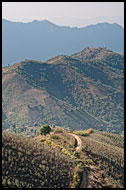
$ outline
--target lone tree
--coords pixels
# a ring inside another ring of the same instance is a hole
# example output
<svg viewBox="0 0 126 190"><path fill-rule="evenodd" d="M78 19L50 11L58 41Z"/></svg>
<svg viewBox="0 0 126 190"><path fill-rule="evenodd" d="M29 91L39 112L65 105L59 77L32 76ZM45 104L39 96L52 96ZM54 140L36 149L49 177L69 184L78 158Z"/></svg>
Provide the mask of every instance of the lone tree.
<svg viewBox="0 0 126 190"><path fill-rule="evenodd" d="M14 124L10 126L11 133L12 132L16 133L16 126Z"/></svg>
<svg viewBox="0 0 126 190"><path fill-rule="evenodd" d="M40 134L43 135L49 134L51 131L51 127L47 124L43 125L40 129Z"/></svg>

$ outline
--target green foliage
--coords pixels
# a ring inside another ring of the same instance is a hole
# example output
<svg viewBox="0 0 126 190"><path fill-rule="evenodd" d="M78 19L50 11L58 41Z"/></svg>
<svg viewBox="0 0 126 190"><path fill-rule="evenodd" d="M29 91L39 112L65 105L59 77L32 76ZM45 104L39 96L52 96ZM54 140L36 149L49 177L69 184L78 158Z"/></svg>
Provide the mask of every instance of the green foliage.
<svg viewBox="0 0 126 190"><path fill-rule="evenodd" d="M91 128L90 128L86 130L75 131L74 133L81 136L87 136L92 133L93 133L93 129Z"/></svg>
<svg viewBox="0 0 126 190"><path fill-rule="evenodd" d="M58 135L54 134L50 135L51 138L57 140L61 139L60 138Z"/></svg>
<svg viewBox="0 0 126 190"><path fill-rule="evenodd" d="M10 128L11 132L16 132L16 126L15 125L11 125Z"/></svg>
<svg viewBox="0 0 126 190"><path fill-rule="evenodd" d="M80 156L78 152L76 151L74 151L73 154L76 158L80 158Z"/></svg>
<svg viewBox="0 0 126 190"><path fill-rule="evenodd" d="M83 168L81 164L77 164L76 169L75 167L72 183L71 181L71 186L69 187L74 188L79 188L80 186L80 184L83 172Z"/></svg>
<svg viewBox="0 0 126 190"><path fill-rule="evenodd" d="M43 125L40 129L40 134L43 135L49 134L51 131L51 127L47 124Z"/></svg>

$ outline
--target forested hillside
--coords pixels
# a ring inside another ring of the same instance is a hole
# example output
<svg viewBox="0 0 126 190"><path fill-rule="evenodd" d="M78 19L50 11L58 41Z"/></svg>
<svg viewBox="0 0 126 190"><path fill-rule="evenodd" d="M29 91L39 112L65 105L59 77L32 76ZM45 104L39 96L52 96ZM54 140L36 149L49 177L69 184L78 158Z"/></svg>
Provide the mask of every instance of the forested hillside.
<svg viewBox="0 0 126 190"><path fill-rule="evenodd" d="M51 59L46 62L40 62L33 60L27 60L20 62L8 67L3 67L2 78L2 107L3 129L6 129L13 125L24 130L28 127L39 126L45 123L69 127L75 130L91 128L97 129L101 129L106 131L110 131L114 133L123 133L124 113L124 73L123 75L124 60L123 56L104 48L95 47L93 48L87 48L82 51L71 56L58 56Z"/></svg>

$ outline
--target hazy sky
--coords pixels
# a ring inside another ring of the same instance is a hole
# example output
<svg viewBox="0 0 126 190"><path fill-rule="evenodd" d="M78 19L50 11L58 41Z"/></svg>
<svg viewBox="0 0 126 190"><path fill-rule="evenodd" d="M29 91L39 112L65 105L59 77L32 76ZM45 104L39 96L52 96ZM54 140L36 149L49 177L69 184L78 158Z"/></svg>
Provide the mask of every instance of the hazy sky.
<svg viewBox="0 0 126 190"><path fill-rule="evenodd" d="M124 2L2 2L2 18L4 18L13 21L30 21L36 19L40 20L47 19L65 17L69 17L83 19L90 19L98 17L102 17L106 16L108 17L119 16L123 16L124 18Z"/></svg>

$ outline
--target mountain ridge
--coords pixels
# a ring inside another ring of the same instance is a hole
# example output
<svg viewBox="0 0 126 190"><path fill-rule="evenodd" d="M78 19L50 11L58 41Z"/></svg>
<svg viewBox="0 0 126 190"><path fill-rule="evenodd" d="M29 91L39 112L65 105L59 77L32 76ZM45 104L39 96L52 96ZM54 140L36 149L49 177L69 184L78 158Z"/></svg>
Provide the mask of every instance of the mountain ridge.
<svg viewBox="0 0 126 190"><path fill-rule="evenodd" d="M89 47L98 46L103 46L116 52L122 53L124 52L123 48L124 40L124 29L119 27L114 24L109 24L103 23L87 27L79 28L76 27L74 28L56 25L50 22L44 21L36 21L28 23L11 22L2 20L2 65L5 66L18 62L26 58L28 59L32 59L46 61L52 57L57 56L63 54L68 55L68 56L75 53L79 50L80 51L86 47L91 46Z"/></svg>
<svg viewBox="0 0 126 190"><path fill-rule="evenodd" d="M11 66L3 68L3 128L6 129L13 124L22 127L26 125L30 126L39 125L43 123L51 123L56 125L69 127L73 129L77 127L80 129L92 127L93 128L101 128L104 130L109 130L115 133L121 133L123 130L123 104L124 106L123 97L124 90L123 75L123 56L113 52L111 59L107 60L102 57L101 60L97 59L87 60L73 59L72 56L62 56L56 57L46 62L40 62L32 60L26 60ZM94 53L95 52L96 48L94 48ZM105 53L106 49L104 49Z"/></svg>
<svg viewBox="0 0 126 190"><path fill-rule="evenodd" d="M24 24L35 23L43 23L48 24L46 23L53 25L62 27L75 28L79 28L80 29L88 27L97 26L104 25L102 24L109 25L116 25L122 28L123 28L120 24L116 23L110 24L112 23L107 22L103 22L95 24L90 24L89 26L79 27L75 26L77 27L65 26L61 26L56 24L52 22L47 19L39 20L36 19L29 22L23 22L15 21L11 21L7 19L2 19L3 21L13 23L20 23Z"/></svg>

